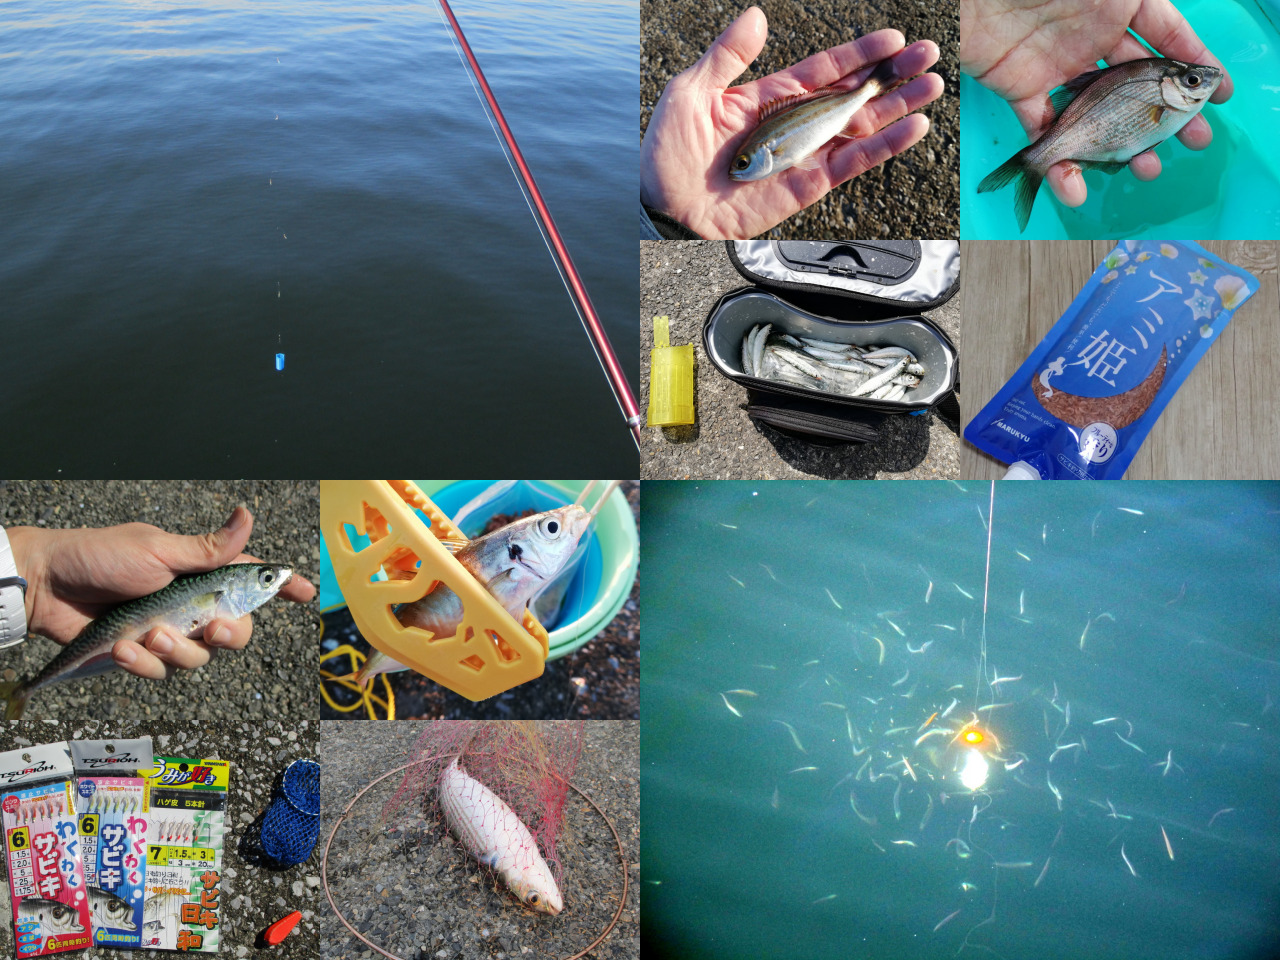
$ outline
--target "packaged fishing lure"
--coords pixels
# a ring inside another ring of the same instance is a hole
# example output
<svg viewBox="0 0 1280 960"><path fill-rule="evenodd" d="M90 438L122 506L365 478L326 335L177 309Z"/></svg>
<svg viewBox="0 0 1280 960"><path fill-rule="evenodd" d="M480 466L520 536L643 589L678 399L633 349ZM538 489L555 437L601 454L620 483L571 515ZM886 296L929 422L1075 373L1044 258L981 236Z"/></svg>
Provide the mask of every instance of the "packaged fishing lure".
<svg viewBox="0 0 1280 960"><path fill-rule="evenodd" d="M151 949L215 952L219 949L221 927L224 919L221 886L226 801L231 767L226 761L156 757L154 766L140 773L149 783L151 808L148 829L148 853L142 946Z"/></svg>
<svg viewBox="0 0 1280 960"><path fill-rule="evenodd" d="M90 907L93 943L105 946L134 949L142 945L143 915L148 834L148 783L137 774L154 766L150 737L133 740L72 741L71 752L78 780L76 790L81 855Z"/></svg>
<svg viewBox="0 0 1280 960"><path fill-rule="evenodd" d="M965 428L964 438L992 456L1014 466L1009 476L1051 479L1117 479L1122 477L1141 444L1176 391L1218 337L1235 312L1258 288L1258 281L1246 271L1220 259L1197 244L1129 240L1115 246L1056 324L1009 381Z"/></svg>
<svg viewBox="0 0 1280 960"><path fill-rule="evenodd" d="M72 763L67 743L61 742L0 753L0 783L4 792L0 804L5 839L17 956L23 958L81 949L90 946L90 909L85 884L71 790Z"/></svg>

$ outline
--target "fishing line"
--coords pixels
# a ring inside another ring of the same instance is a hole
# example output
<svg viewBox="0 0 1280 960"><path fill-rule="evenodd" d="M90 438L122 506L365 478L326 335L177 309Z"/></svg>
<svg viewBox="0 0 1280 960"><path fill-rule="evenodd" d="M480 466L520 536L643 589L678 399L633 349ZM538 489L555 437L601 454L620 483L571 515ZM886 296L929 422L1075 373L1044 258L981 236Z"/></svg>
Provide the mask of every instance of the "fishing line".
<svg viewBox="0 0 1280 960"><path fill-rule="evenodd" d="M451 42L464 68L547 249L550 254L603 372L639 449L641 416L633 393L582 281L491 89L447 1L439 0L437 11L447 27Z"/></svg>
<svg viewBox="0 0 1280 960"><path fill-rule="evenodd" d="M975 680L975 695L974 708L976 714L980 693L981 679L986 676L987 656L987 640L986 635L988 603L992 534L994 523L994 496L995 482L992 480L987 521L987 541L986 564L984 587L983 618L982 622L980 646L980 658L978 674Z"/></svg>

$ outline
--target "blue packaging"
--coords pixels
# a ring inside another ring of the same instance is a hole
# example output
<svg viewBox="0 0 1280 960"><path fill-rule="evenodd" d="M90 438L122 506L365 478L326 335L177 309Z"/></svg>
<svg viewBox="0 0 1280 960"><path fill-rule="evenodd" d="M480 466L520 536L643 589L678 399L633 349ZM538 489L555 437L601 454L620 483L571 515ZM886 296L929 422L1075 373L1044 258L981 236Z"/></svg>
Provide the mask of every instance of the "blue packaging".
<svg viewBox="0 0 1280 960"><path fill-rule="evenodd" d="M1120 479L1171 397L1243 303L1259 288L1257 278L1193 243L1126 240L1117 245L1096 270L1058 322L1005 385L963 431L971 444L1005 463L1024 462L1044 479Z"/></svg>

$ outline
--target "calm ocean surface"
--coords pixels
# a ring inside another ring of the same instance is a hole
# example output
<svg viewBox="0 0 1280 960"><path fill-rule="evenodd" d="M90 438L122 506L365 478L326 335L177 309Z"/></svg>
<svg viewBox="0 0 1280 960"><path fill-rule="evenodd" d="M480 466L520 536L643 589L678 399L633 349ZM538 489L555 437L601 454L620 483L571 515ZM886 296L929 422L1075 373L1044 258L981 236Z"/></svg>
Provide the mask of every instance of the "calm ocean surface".
<svg viewBox="0 0 1280 960"><path fill-rule="evenodd" d="M0 2L0 387L11 472L97 476L411 474L443 462L476 476L506 474L505 464L610 476L634 476L636 452L586 336L433 3L223 2L183 3ZM638 7L634 0L459 0L454 8L555 217L632 383L638 388L637 271L633 219L637 173Z"/></svg>
<svg viewBox="0 0 1280 960"><path fill-rule="evenodd" d="M647 955L693 958L1087 958L1244 958L1276 955L1280 865L1280 675L1280 503L1275 486L1216 483L1004 484L996 488L987 631L987 678L1010 678L974 692L979 669L989 487L926 483L645 483L644 495L643 926ZM989 743L987 783L972 793L954 775L963 748L945 734L914 743L930 727L955 729L992 702L1004 705L977 713Z"/></svg>

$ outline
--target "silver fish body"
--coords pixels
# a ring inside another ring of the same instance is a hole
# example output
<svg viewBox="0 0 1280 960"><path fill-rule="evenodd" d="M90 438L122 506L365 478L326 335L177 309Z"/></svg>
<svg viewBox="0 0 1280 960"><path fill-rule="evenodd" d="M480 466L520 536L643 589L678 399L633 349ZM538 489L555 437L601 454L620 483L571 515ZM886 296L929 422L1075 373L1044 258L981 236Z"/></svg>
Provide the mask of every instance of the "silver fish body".
<svg viewBox="0 0 1280 960"><path fill-rule="evenodd" d="M1016 180L1015 211L1021 231L1025 228L1042 179L1053 164L1067 160L1111 173L1117 172L1134 157L1173 136L1203 108L1224 77L1218 68L1159 58L1146 58L1087 73L1070 81L1053 99L1058 116L1038 139L983 179L977 192L997 190Z"/></svg>
<svg viewBox="0 0 1280 960"><path fill-rule="evenodd" d="M826 143L841 134L853 117L866 103L885 92L895 79L892 60L885 60L880 63L863 84L853 90L837 92L824 89L763 104L758 113L759 125L739 150L731 164L728 175L731 180L742 182L760 180L797 166L810 170L818 164L810 158Z"/></svg>
<svg viewBox="0 0 1280 960"><path fill-rule="evenodd" d="M19 719L30 696L42 687L101 674L115 668L111 650L120 640L139 640L155 627L166 626L183 635L196 639L212 619L238 619L267 602L293 577L291 568L255 563L229 565L209 572L179 578L155 593L121 604L95 619L31 680L21 684L0 684L0 697L7 699L6 720Z"/></svg>
<svg viewBox="0 0 1280 960"><path fill-rule="evenodd" d="M495 870L521 901L533 909L553 915L559 914L563 907L561 895L553 875L539 851L533 835L508 804L484 785L461 769L455 758L441 776L438 791L440 805L450 827L477 860Z"/></svg>
<svg viewBox="0 0 1280 960"><path fill-rule="evenodd" d="M95 886L87 886L93 922L96 926L131 932L137 931L137 926L133 918L133 908L125 901L119 897Z"/></svg>
<svg viewBox="0 0 1280 960"><path fill-rule="evenodd" d="M453 555L502 605L518 623L532 597L557 576L572 556L591 521L589 513L579 505L569 505L518 520L491 533L468 542ZM435 640L453 637L463 617L462 599L445 584L441 583L421 600L401 606L396 612L397 619L404 625L429 631ZM355 677L360 684L376 674L407 669L404 665L375 650Z"/></svg>
<svg viewBox="0 0 1280 960"><path fill-rule="evenodd" d="M47 937L67 934L84 933L84 928L75 909L66 904L37 897L27 897L18 902L18 922L36 922L40 924L43 936Z"/></svg>
<svg viewBox="0 0 1280 960"><path fill-rule="evenodd" d="M756 325L744 336L744 373L757 378L845 397L871 396L885 386L902 387L901 392L885 390L871 399L910 400L906 392L919 386L925 369L907 349L895 346L877 348L801 338L799 342L793 337L780 331L770 333L772 327ZM747 366L746 353L756 354L761 359ZM797 342L802 343L798 349L791 345ZM909 371L913 375L908 379L903 378Z"/></svg>

